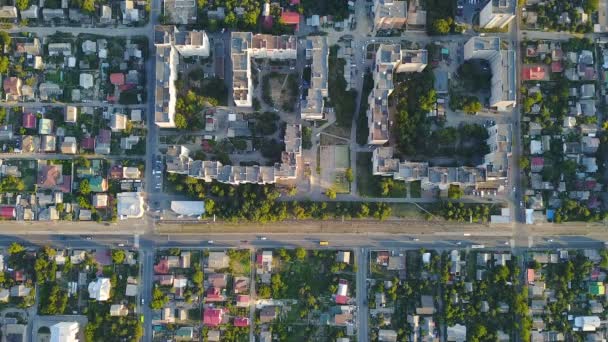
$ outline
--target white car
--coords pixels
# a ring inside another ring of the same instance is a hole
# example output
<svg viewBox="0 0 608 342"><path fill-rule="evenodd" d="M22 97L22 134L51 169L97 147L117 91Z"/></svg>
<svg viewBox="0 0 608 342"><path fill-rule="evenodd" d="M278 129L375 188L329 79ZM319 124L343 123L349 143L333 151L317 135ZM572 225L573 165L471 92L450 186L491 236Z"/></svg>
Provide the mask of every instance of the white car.
<svg viewBox="0 0 608 342"><path fill-rule="evenodd" d="M267 240L267 237L263 236L264 237L260 237L260 240Z"/></svg>
<svg viewBox="0 0 608 342"><path fill-rule="evenodd" d="M208 243L208 244L212 244L215 242L213 240L209 240Z"/></svg>

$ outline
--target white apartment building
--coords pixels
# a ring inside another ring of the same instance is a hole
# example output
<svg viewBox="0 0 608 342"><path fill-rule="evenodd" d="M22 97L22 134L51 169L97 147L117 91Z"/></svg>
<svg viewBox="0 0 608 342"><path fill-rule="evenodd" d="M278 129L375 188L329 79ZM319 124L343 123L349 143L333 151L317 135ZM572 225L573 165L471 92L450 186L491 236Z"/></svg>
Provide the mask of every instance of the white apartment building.
<svg viewBox="0 0 608 342"><path fill-rule="evenodd" d="M465 43L464 50L464 61L472 59L483 59L488 61L492 72L491 87L490 106L499 111L511 111L516 104L516 58L515 51L511 50L502 50L500 38L496 37L472 37Z"/></svg>
<svg viewBox="0 0 608 342"><path fill-rule="evenodd" d="M155 124L161 128L175 128L175 114L176 92L174 84L177 78L177 71L178 59L177 50L170 44L156 44L156 55L155 72L156 76L155 91Z"/></svg>
<svg viewBox="0 0 608 342"><path fill-rule="evenodd" d="M393 158L394 152L393 147L379 147L374 150L372 156L372 171L374 175L389 176L396 180L409 181L421 181L422 189L434 189L447 190L451 184L486 189L499 189L507 178L508 165L511 154L511 135L512 129L510 124L498 124L488 128L489 137L486 141L491 151L485 156L483 164L473 167L431 167L425 162L413 162L407 161L401 162L398 158Z"/></svg>
<svg viewBox="0 0 608 342"><path fill-rule="evenodd" d="M326 37L322 36L311 36L306 39L306 59L310 62L311 74L310 86L307 90L306 98L301 101L301 118L304 120L321 120L324 116L324 98L328 96L328 63L329 49Z"/></svg>
<svg viewBox="0 0 608 342"><path fill-rule="evenodd" d="M79 341L76 336L79 330L79 326L77 322L61 322L54 325L50 327L51 335L50 342L77 342Z"/></svg>
<svg viewBox="0 0 608 342"><path fill-rule="evenodd" d="M224 165L217 161L209 161L193 160L189 155L189 150L182 146L173 146L169 148L166 157L166 172L182 174L209 182L215 180L219 182L236 185L245 183L264 184L271 184L281 180L295 179L299 169L302 147L301 125L295 124L286 125L286 130L284 139L285 143L285 151L282 152L281 161L273 166L242 166Z"/></svg>
<svg viewBox="0 0 608 342"><path fill-rule="evenodd" d="M393 81L394 73L407 72L422 72L427 65L428 55L426 50L402 50L399 44L381 44L377 52L373 71L374 87L368 97L368 107L367 114L369 130L368 140L368 144L377 145L382 145L389 141L390 128L388 102L388 98L394 89L394 85Z"/></svg>
<svg viewBox="0 0 608 342"><path fill-rule="evenodd" d="M488 29L497 28L501 29L507 26L515 17L513 2L512 0L489 0L487 4L481 9L479 16L479 23L480 27Z"/></svg>
<svg viewBox="0 0 608 342"><path fill-rule="evenodd" d="M179 31L175 29L173 37L174 46L183 57L210 57L210 48L208 36L205 31Z"/></svg>
<svg viewBox="0 0 608 342"><path fill-rule="evenodd" d="M253 34L250 32L232 32L231 37L231 57L233 73L233 99L237 107L252 107L252 101L253 85L251 77L251 58L266 58L276 60L296 59L297 55L297 44L296 37L287 35L277 36L262 34Z"/></svg>
<svg viewBox="0 0 608 342"><path fill-rule="evenodd" d="M174 85L177 78L177 67L179 63L179 54L185 57L208 57L210 54L210 50L208 37L204 31L180 31L173 26L155 26L155 41L156 53L155 74L156 78L155 87L155 124L161 128L174 128L175 124L174 120L175 116L176 90Z"/></svg>

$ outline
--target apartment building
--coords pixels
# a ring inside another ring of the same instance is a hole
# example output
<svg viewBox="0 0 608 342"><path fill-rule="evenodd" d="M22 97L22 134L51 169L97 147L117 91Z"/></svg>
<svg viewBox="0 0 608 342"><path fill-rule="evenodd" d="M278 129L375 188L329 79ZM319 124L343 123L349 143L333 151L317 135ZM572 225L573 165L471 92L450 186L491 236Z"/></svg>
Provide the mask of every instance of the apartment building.
<svg viewBox="0 0 608 342"><path fill-rule="evenodd" d="M301 102L301 118L304 120L321 120L324 116L324 98L328 96L328 63L329 49L326 37L322 36L311 36L306 39L306 58L310 66L311 72L310 86L306 91L306 97Z"/></svg>
<svg viewBox="0 0 608 342"><path fill-rule="evenodd" d="M464 47L464 61L472 59L483 59L488 61L492 72L491 87L490 106L499 111L508 111L513 109L516 104L516 67L516 58L515 51L501 49L501 42L499 37L480 37L476 36L469 39Z"/></svg>
<svg viewBox="0 0 608 342"><path fill-rule="evenodd" d="M264 34L253 34L250 32L232 32L231 37L231 57L233 73L233 99L237 107L252 107L252 101L253 85L251 75L251 58L264 58L278 60L296 59L297 53L297 42L295 36L284 35L280 36L276 36Z"/></svg>
<svg viewBox="0 0 608 342"><path fill-rule="evenodd" d="M480 27L488 29L496 28L501 29L506 27L515 17L513 0L489 0L487 4L481 9L479 16L479 23Z"/></svg>
<svg viewBox="0 0 608 342"><path fill-rule="evenodd" d="M374 175L389 176L395 179L409 182L414 181L421 181L422 189L434 189L447 190L451 184L456 184L461 186L488 189L498 189L507 178L508 165L511 154L511 124L498 124L488 128L489 137L487 141L491 151L484 158L484 163L475 167L462 166L458 167L431 167L425 162L402 161L393 157L394 151L392 147L379 147L374 150L372 156L372 170Z"/></svg>
<svg viewBox="0 0 608 342"><path fill-rule="evenodd" d="M407 1L391 0L374 0L372 11L374 18L374 30L376 31L380 30L399 29L405 28L407 23Z"/></svg>
<svg viewBox="0 0 608 342"><path fill-rule="evenodd" d="M173 26L155 26L155 43L156 51L155 74L156 78L155 87L155 121L156 125L162 128L174 128L175 124L174 120L175 116L176 90L174 85L177 78L177 67L179 63L179 54L185 57L208 57L210 54L210 50L208 37L204 31L180 31Z"/></svg>
<svg viewBox="0 0 608 342"><path fill-rule="evenodd" d="M399 44L381 44L377 52L373 71L374 87L368 97L368 107L367 114L369 130L368 140L368 144L377 145L382 145L388 142L390 129L388 102L388 98L394 89L394 85L393 81L394 73L407 72L421 72L427 66L428 55L426 50L402 50Z"/></svg>
<svg viewBox="0 0 608 342"><path fill-rule="evenodd" d="M284 141L285 141L285 151L282 152L281 161L273 166L242 166L224 165L220 162L216 161L209 161L193 160L189 155L189 150L183 146L171 146L168 150L166 157L166 172L182 174L209 182L215 180L219 182L236 185L245 183L264 184L268 184L275 183L280 180L296 179L299 168L302 150L302 130L301 125L293 124L286 126Z"/></svg>
<svg viewBox="0 0 608 342"><path fill-rule="evenodd" d="M50 342L78 342L77 335L79 330L79 326L77 322L60 322L51 326L50 331L51 329L51 335Z"/></svg>

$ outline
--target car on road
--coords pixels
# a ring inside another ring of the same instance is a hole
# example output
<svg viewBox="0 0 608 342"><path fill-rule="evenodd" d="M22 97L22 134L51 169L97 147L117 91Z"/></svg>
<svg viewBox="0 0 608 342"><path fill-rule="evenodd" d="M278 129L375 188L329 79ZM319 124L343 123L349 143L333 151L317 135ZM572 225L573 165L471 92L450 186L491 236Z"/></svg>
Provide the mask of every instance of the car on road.
<svg viewBox="0 0 608 342"><path fill-rule="evenodd" d="M263 236L259 238L261 239L259 240L267 240L267 237Z"/></svg>
<svg viewBox="0 0 608 342"><path fill-rule="evenodd" d="M84 235L86 236L82 236L82 238L84 238L86 240L92 240L92 236Z"/></svg>
<svg viewBox="0 0 608 342"><path fill-rule="evenodd" d="M141 298L141 305L144 305L145 300L143 299L145 298Z"/></svg>
<svg viewBox="0 0 608 342"><path fill-rule="evenodd" d="M329 244L329 242L327 241L319 241L319 245L322 246L328 246Z"/></svg>
<svg viewBox="0 0 608 342"><path fill-rule="evenodd" d="M214 244L214 241L212 240L210 240L206 243L210 244Z"/></svg>

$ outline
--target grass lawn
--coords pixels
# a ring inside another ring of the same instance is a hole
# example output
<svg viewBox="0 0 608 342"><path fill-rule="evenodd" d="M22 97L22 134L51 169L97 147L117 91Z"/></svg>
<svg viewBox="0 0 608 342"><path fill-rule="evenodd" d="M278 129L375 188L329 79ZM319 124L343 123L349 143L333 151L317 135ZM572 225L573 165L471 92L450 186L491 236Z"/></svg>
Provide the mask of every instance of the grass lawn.
<svg viewBox="0 0 608 342"><path fill-rule="evenodd" d="M409 203L388 203L389 207L391 207L392 212L392 216L424 219L424 214L415 204Z"/></svg>
<svg viewBox="0 0 608 342"><path fill-rule="evenodd" d="M358 191L361 196L370 197L376 197L378 194L378 183L375 178L372 174L372 164L371 160L372 154L371 152L357 152L356 166L357 170L356 175L357 175L356 179Z"/></svg>
<svg viewBox="0 0 608 342"><path fill-rule="evenodd" d="M415 181L409 183L410 193L410 197L413 198L421 198L422 191L421 186L421 181Z"/></svg>

